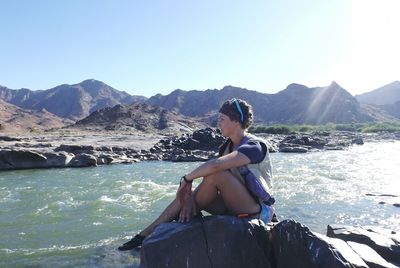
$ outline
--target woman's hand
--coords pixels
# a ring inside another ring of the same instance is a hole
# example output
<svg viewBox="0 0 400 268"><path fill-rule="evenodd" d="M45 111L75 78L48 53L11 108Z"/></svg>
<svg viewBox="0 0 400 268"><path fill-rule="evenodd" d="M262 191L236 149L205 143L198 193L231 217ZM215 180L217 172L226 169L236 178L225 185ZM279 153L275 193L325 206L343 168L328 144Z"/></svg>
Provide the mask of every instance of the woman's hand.
<svg viewBox="0 0 400 268"><path fill-rule="evenodd" d="M190 195L192 191L191 189L192 185L191 183L187 183L186 181L182 180L180 185L177 191L176 197L177 199L180 203L182 205L184 204L186 200Z"/></svg>
<svg viewBox="0 0 400 268"><path fill-rule="evenodd" d="M179 215L179 221L181 222L185 222L189 221L192 217L196 215L197 211L195 199L193 194L191 193L190 193L188 198L185 201Z"/></svg>

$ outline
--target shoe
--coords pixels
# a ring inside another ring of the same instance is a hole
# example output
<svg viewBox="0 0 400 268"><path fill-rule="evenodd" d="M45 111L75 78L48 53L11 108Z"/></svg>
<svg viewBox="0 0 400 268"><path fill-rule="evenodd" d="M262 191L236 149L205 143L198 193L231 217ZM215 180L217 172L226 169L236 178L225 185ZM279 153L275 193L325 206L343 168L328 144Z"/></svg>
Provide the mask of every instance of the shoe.
<svg viewBox="0 0 400 268"><path fill-rule="evenodd" d="M145 237L141 235L137 234L129 241L123 244L122 246L118 247L118 250L123 251L125 251L133 249L141 246Z"/></svg>

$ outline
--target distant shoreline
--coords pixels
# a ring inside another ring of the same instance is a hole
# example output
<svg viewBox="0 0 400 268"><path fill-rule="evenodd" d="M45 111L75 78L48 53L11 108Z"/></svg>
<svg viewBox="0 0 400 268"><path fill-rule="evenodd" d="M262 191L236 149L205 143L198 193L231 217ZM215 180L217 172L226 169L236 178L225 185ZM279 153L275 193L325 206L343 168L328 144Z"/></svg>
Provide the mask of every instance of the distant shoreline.
<svg viewBox="0 0 400 268"><path fill-rule="evenodd" d="M216 129L207 128L195 131L191 134L185 133L178 135L165 135L139 132L135 133L113 132L93 132L89 131L71 132L53 132L31 133L23 135L0 135L0 170L10 170L35 168L72 167L84 167L118 163L133 163L143 161L160 160L179 162L206 161L216 156L218 145L222 143L223 138ZM361 145L365 142L370 142L388 140L400 140L400 132L370 133L357 133L346 131L338 131L336 132L323 132L311 134L306 133L298 134L276 134L258 133L257 135L267 140L270 144L270 152L295 153L304 153L317 150L343 150L354 144ZM197 133L195 138L193 133Z"/></svg>

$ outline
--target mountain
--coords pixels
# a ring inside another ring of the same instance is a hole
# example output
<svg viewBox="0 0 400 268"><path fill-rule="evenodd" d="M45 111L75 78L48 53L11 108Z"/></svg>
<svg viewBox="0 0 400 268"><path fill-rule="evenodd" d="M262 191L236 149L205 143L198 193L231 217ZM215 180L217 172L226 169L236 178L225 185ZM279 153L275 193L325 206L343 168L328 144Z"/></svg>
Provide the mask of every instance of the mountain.
<svg viewBox="0 0 400 268"><path fill-rule="evenodd" d="M148 99L147 103L160 106L183 114L189 116L205 116L210 114L210 112L216 113L223 102L234 97L243 99L252 104L255 114L256 122L271 123L302 124L322 124L330 122L337 123L341 123L362 122L374 120L374 118L363 110L358 102L351 94L334 82L330 86L324 87L309 88L303 85L297 84L291 84L286 89L274 94L265 94L237 87L227 86L221 90L189 91L175 90L171 94L164 96L159 94Z"/></svg>
<svg viewBox="0 0 400 268"><path fill-rule="evenodd" d="M5 87L0 87L0 98L10 103L25 109L30 109L39 110L44 109L60 117L67 118L74 120L78 120L87 116L94 111L106 107L111 107L120 104L130 104L136 102L143 102L148 98L140 96L132 96L123 91L119 91L111 87L100 81L90 79L77 84L71 85L65 84L46 90L32 91L28 89L13 90Z"/></svg>
<svg viewBox="0 0 400 268"><path fill-rule="evenodd" d="M133 130L148 131L162 131L166 133L184 132L199 128L205 127L206 125L192 118L190 118L157 106L153 106L143 103L138 104L124 105L118 105L97 110L85 118L75 123L75 127L88 129L107 130L116 130L129 131Z"/></svg>
<svg viewBox="0 0 400 268"><path fill-rule="evenodd" d="M394 81L394 82L369 92L363 94L357 95L354 97L361 103L371 104L378 105L390 105L395 103L396 102L400 101L400 81Z"/></svg>
<svg viewBox="0 0 400 268"><path fill-rule="evenodd" d="M54 128L59 128L64 126L68 124L72 124L73 121L66 119L60 118L49 112L44 109L39 111L37 110L26 110L6 102L0 99L0 133L19 133L29 131L44 130Z"/></svg>
<svg viewBox="0 0 400 268"><path fill-rule="evenodd" d="M274 104L269 115L269 122L273 119L278 120L275 122L295 123L318 124L324 124L329 122L336 123L346 123L371 121L372 117L362 111L361 106L353 96L334 81L328 87L321 87L309 88L302 85L294 84L289 85L286 89L276 94Z"/></svg>

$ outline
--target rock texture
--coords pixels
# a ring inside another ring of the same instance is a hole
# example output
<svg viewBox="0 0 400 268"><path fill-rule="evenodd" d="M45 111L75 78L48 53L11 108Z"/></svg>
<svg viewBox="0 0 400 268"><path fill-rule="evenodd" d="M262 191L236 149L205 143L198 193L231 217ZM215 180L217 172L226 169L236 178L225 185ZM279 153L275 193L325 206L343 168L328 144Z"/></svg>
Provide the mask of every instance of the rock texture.
<svg viewBox="0 0 400 268"><path fill-rule="evenodd" d="M330 237L310 231L306 226L292 220L285 220L275 225L266 225L261 221L254 219L246 219L229 216L210 216L194 219L188 223L173 222L159 225L151 235L146 238L141 249L141 262L140 267L200 267L204 268L211 267L258 267L285 268L289 267L304 268L348 268L385 267L392 268L397 266L386 260L372 249L365 245Z"/></svg>
<svg viewBox="0 0 400 268"><path fill-rule="evenodd" d="M297 222L290 220L285 220L276 225L271 231L271 242L273 249L272 255L275 260L275 267L279 268L290 267L325 267L329 268L340 267L368 267L365 263L344 241L338 240L334 240L320 234L312 232L305 226Z"/></svg>
<svg viewBox="0 0 400 268"><path fill-rule="evenodd" d="M247 219L240 219L236 217L222 216L214 216L201 219L196 219L184 224L174 222L160 225L155 229L154 233L145 240L141 250L141 267L189 267L193 268L222 267L255 267L266 268L271 267L269 262L265 255L265 245L268 239L265 227L259 220L248 221Z"/></svg>
<svg viewBox="0 0 400 268"><path fill-rule="evenodd" d="M122 105L118 105L97 110L85 118L75 123L75 127L90 129L96 129L100 131L108 130L117 131L129 131L136 130L148 132L159 132L173 134L185 132L191 132L195 129L204 128L205 124L193 118L189 118L180 114L166 110L165 108L157 107L148 104L140 103L142 104Z"/></svg>
<svg viewBox="0 0 400 268"><path fill-rule="evenodd" d="M400 264L400 243L399 238L395 238L394 235L391 237L375 231L371 229L367 229L360 227L329 225L327 231L328 236L342 239L346 241L350 241L367 245L385 259L390 262Z"/></svg>
<svg viewBox="0 0 400 268"><path fill-rule="evenodd" d="M365 144L362 135L350 132L338 132L336 133L326 133L304 134L298 134L282 136L282 138L278 140L269 140L273 144L272 148L278 147L279 152L290 153L305 153L309 151L316 150L342 150L353 144L361 145Z"/></svg>
<svg viewBox="0 0 400 268"><path fill-rule="evenodd" d="M74 123L70 120L65 119L57 116L51 113L44 109L40 110L30 110L21 108L11 104L4 101L0 97L0 133L22 133L36 131L41 131L50 129L55 128L59 128Z"/></svg>

